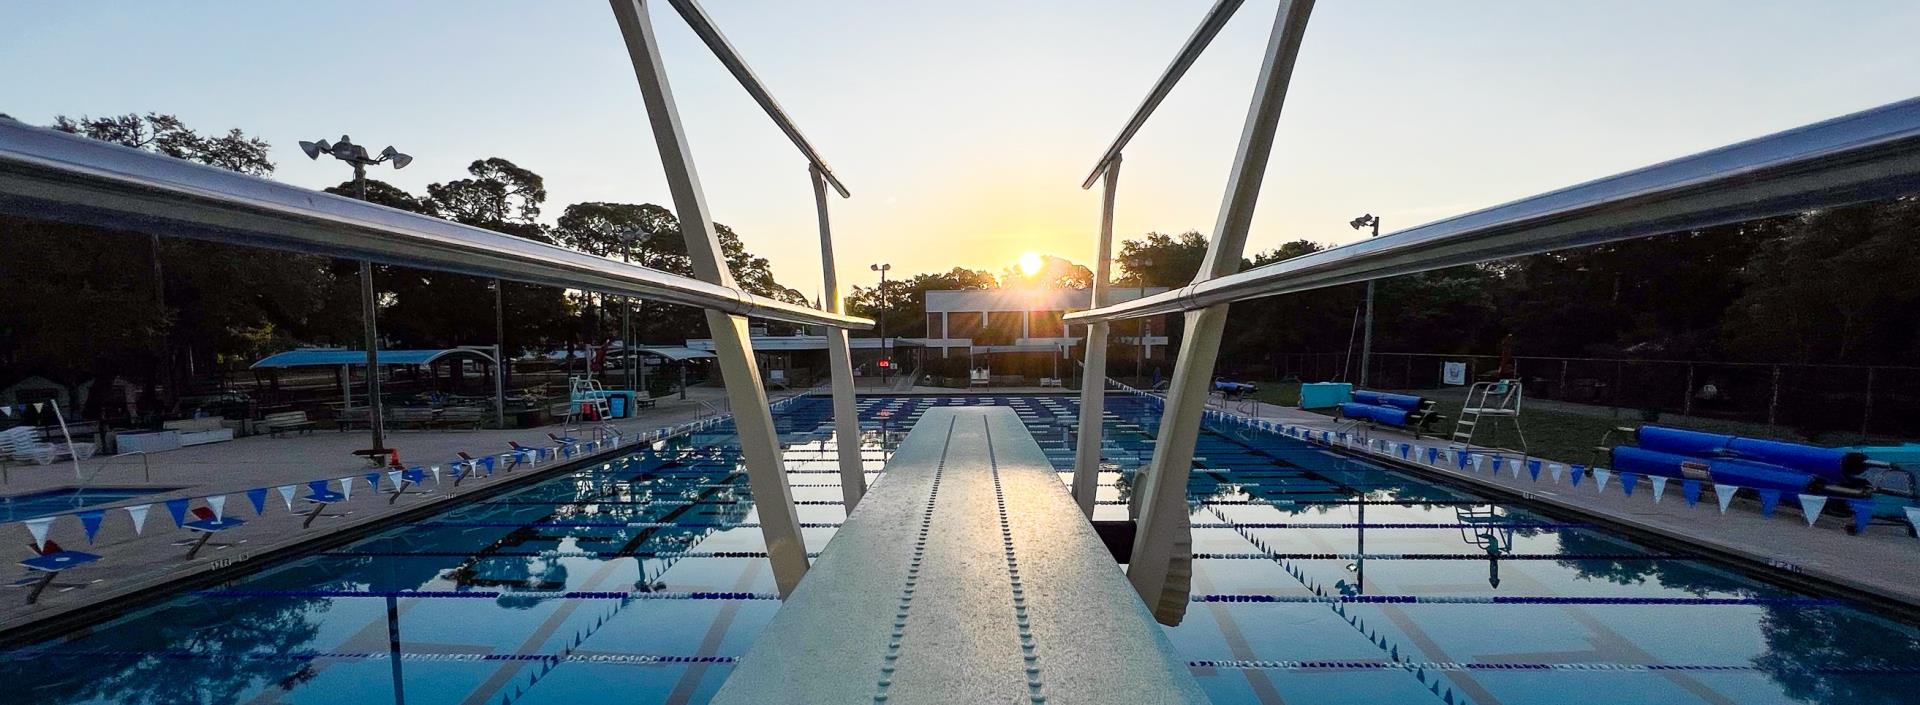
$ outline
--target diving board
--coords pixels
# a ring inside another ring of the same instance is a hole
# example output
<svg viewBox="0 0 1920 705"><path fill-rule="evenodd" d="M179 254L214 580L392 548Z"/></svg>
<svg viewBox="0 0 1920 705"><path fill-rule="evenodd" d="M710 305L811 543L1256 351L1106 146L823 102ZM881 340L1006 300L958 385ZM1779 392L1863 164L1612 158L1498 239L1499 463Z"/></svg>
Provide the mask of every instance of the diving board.
<svg viewBox="0 0 1920 705"><path fill-rule="evenodd" d="M780 703L1207 703L1207 699L1073 500L1031 434L1011 408L970 406L930 408L913 428L876 482L712 700L721 705Z"/></svg>

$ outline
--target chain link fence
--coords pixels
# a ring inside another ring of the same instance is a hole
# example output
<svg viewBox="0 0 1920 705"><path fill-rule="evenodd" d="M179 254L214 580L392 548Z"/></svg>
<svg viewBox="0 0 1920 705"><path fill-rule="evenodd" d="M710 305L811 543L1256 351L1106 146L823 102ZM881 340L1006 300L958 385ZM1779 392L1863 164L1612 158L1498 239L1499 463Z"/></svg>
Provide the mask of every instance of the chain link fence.
<svg viewBox="0 0 1920 705"><path fill-rule="evenodd" d="M1443 382L1445 363L1464 363L1468 381L1508 376L1523 380L1528 400L1552 400L1562 410L1652 420L1663 414L1739 423L1842 443L1868 439L1879 441L1920 438L1920 367L1781 364L1598 358L1514 357L1512 374L1502 375L1500 356L1376 352L1371 356L1366 386L1383 389L1430 390L1451 387ZM1360 356L1342 352L1277 354L1272 357L1279 378L1306 381L1359 381Z"/></svg>

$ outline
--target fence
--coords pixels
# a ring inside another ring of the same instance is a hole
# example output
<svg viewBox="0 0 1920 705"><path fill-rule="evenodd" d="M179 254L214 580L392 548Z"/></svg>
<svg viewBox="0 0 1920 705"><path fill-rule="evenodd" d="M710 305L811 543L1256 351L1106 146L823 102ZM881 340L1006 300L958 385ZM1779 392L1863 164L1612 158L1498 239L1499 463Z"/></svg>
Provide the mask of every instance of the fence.
<svg viewBox="0 0 1920 705"><path fill-rule="evenodd" d="M1920 367L1786 364L1602 358L1515 357L1511 377L1523 380L1527 397L1584 405L1592 411L1616 416L1670 414L1751 424L1844 443L1859 439L1920 439ZM1369 387L1389 389L1443 389L1443 366L1449 362L1465 363L1468 381L1498 376L1502 362L1498 356L1374 352L1368 372ZM1360 356L1337 352L1276 354L1272 357L1278 377L1314 381L1358 381Z"/></svg>

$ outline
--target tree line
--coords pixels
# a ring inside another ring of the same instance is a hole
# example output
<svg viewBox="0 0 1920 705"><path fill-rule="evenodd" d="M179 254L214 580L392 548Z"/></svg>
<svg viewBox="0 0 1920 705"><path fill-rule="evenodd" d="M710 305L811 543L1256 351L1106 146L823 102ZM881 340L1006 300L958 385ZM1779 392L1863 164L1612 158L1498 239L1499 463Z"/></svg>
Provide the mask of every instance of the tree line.
<svg viewBox="0 0 1920 705"><path fill-rule="evenodd" d="M216 372L239 368L265 355L301 346L363 347L358 262L307 254L146 235L18 217L0 219L0 385L37 374L75 388L86 380L103 391L119 378L140 386L140 415L177 413L180 398L218 380ZM366 201L689 276L693 268L673 213L660 205L598 202L568 204L551 225L539 221L548 199L543 177L502 157L473 160L465 178L430 184L422 196L370 177L364 184ZM379 264L374 275L383 348L438 348L494 343L493 279ZM255 176L271 177L270 143L237 129L203 134L172 115L149 113L55 119L54 129ZM510 354L559 348L571 349L620 336L622 301L559 288L503 282L505 350ZM633 328L641 341L675 344L706 335L703 318L689 307L633 301ZM727 264L742 287L756 294L806 304L803 294L778 283L767 260L749 253L733 229L716 223ZM82 415L100 419L108 394L89 395ZM325 191L360 199L361 186L348 180Z"/></svg>
<svg viewBox="0 0 1920 705"><path fill-rule="evenodd" d="M1920 359L1920 199L1911 196L1378 280L1374 351L1496 355L1509 335L1517 355L1907 366ZM1228 373L1255 375L1278 366L1279 355L1304 352L1339 352L1355 346L1365 284L1353 284L1236 303L1232 307L1219 368ZM852 309L863 315L885 315L890 329L905 337L924 334L924 291L1036 284L1011 271L998 278L986 271L956 268L948 272L915 275L887 282L885 310L877 288L855 288ZM1179 287L1190 283L1206 251L1207 236L1192 230L1178 235L1152 232L1124 240L1115 258L1115 287ZM1325 249L1311 240L1295 240L1243 259L1242 269L1271 264ZM1036 285L1081 286L1088 278L1049 278ZM1049 267L1086 269L1057 260Z"/></svg>

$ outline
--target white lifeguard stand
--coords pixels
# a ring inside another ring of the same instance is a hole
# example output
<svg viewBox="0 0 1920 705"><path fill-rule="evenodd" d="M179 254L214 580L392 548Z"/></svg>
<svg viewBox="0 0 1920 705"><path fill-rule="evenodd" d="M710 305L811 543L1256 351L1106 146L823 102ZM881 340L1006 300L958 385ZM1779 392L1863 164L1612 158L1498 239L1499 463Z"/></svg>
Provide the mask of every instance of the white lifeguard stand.
<svg viewBox="0 0 1920 705"><path fill-rule="evenodd" d="M1476 382L1469 390L1457 420L1453 441L1468 446L1473 446L1481 422L1495 422L1503 419L1509 421L1520 443L1520 450L1525 454L1527 445L1520 423L1521 409L1524 395L1522 382L1514 379L1503 379L1495 381Z"/></svg>

